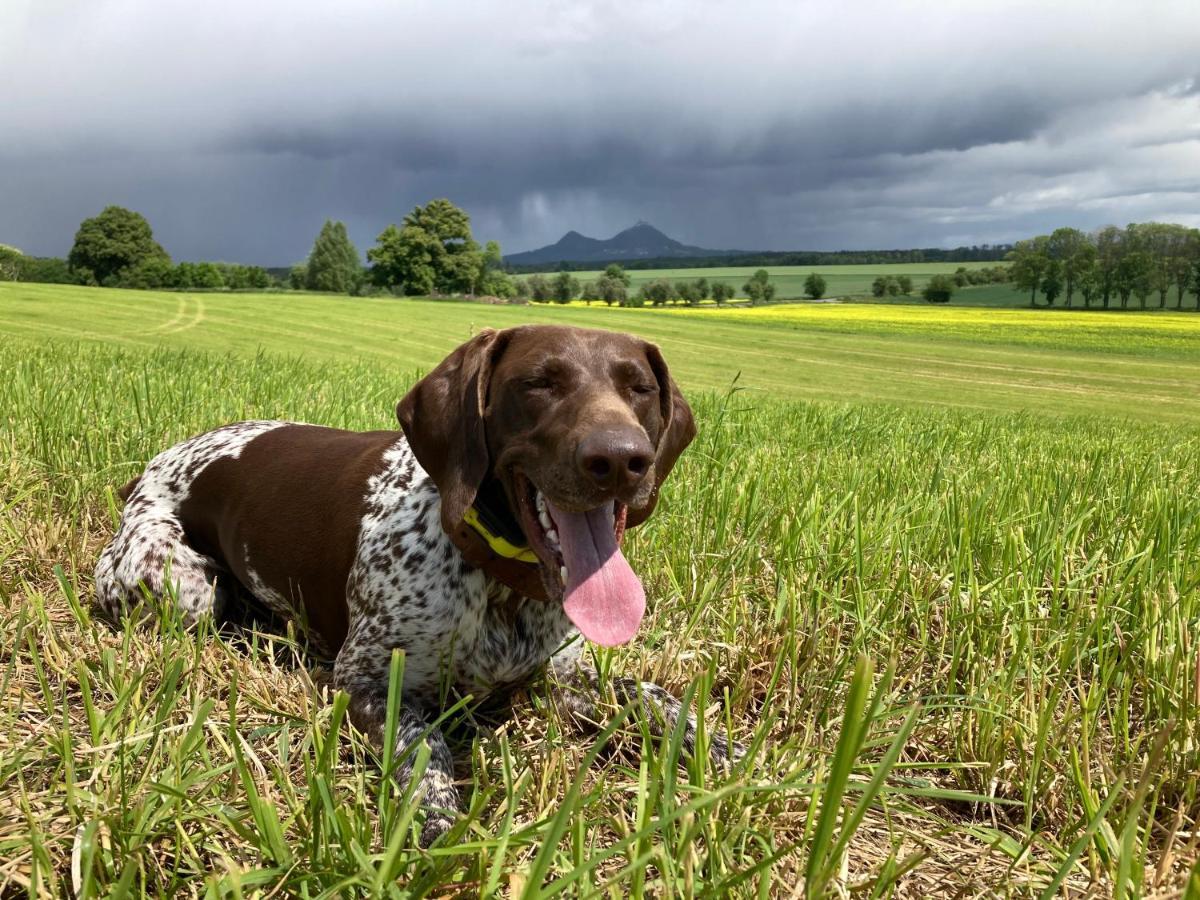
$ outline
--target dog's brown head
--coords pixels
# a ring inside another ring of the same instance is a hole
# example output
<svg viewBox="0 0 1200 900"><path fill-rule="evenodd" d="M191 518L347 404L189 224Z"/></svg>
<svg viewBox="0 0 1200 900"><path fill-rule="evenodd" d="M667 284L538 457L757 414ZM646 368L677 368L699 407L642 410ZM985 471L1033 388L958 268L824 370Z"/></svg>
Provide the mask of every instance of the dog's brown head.
<svg viewBox="0 0 1200 900"><path fill-rule="evenodd" d="M396 412L415 456L439 488L443 528L453 533L487 482L497 482L539 562L548 597L558 601L587 638L608 646L631 639L645 609L644 590L618 549L624 529L642 523L655 509L659 488L696 432L691 411L671 377L658 347L629 335L559 326L530 325L498 331L487 330L460 347L408 393Z"/></svg>

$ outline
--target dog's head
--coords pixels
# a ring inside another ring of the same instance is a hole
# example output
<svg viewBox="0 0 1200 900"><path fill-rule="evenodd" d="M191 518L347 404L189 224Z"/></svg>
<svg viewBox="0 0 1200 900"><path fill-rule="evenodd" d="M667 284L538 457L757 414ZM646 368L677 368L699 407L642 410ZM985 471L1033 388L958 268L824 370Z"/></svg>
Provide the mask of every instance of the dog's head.
<svg viewBox="0 0 1200 900"><path fill-rule="evenodd" d="M645 609L644 590L618 548L624 530L648 519L656 504L660 487L695 432L694 420L657 347L627 334L545 325L529 325L498 331L486 330L457 349L403 398L396 412L414 454L440 490L442 527L453 533L487 482L498 484L538 561L549 598L562 602L568 615L588 638L609 646L631 638Z"/></svg>

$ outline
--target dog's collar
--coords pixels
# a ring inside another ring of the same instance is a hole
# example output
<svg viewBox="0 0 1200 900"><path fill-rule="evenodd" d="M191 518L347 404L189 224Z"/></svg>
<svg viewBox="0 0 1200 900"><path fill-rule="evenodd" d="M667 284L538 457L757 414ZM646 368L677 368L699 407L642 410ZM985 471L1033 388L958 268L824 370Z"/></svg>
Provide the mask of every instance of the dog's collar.
<svg viewBox="0 0 1200 900"><path fill-rule="evenodd" d="M508 502L503 489L498 480L489 478L479 489L474 503L468 508L463 521L472 527L483 539L497 556L535 565L540 561L529 546L528 541Z"/></svg>
<svg viewBox="0 0 1200 900"><path fill-rule="evenodd" d="M542 577L538 558L530 548L504 497L503 491L498 482L490 480L478 492L475 503L468 509L463 519L449 536L471 566L481 569L489 577L499 581L523 596L538 600L548 600Z"/></svg>

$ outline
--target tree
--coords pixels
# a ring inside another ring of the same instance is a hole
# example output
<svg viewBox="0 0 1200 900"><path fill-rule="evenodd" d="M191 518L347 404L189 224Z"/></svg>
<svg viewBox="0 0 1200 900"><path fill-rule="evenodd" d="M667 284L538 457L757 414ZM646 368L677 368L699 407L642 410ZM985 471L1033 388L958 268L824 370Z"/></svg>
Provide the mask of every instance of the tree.
<svg viewBox="0 0 1200 900"><path fill-rule="evenodd" d="M1183 309L1184 294L1188 289L1191 273L1194 263L1200 260L1200 229L1181 229L1173 248L1173 254L1171 267L1174 282L1177 289L1177 309ZM1196 305L1200 308L1200 297Z"/></svg>
<svg viewBox="0 0 1200 900"><path fill-rule="evenodd" d="M376 285L412 296L433 294L436 276L433 263L436 253L436 240L421 228L407 225L403 230L391 223L378 236L376 246L368 250L367 257L371 265L371 279Z"/></svg>
<svg viewBox="0 0 1200 900"><path fill-rule="evenodd" d="M348 236L344 223L326 220L314 243L306 264L306 286L309 290L349 294L356 286L361 268L358 253Z"/></svg>
<svg viewBox="0 0 1200 900"><path fill-rule="evenodd" d="M1097 259L1097 248L1084 236L1083 242L1079 244L1071 257L1064 261L1063 266L1064 281L1066 289L1066 305L1069 309L1072 305L1072 293L1078 286L1081 290L1081 280L1086 274L1095 272ZM1089 306L1090 301L1085 300Z"/></svg>
<svg viewBox="0 0 1200 900"><path fill-rule="evenodd" d="M15 248L0 243L0 281L19 281L24 265L23 254Z"/></svg>
<svg viewBox="0 0 1200 900"><path fill-rule="evenodd" d="M193 273L192 286L196 288L217 289L224 287L224 282L220 270L213 262L201 262L196 264Z"/></svg>
<svg viewBox="0 0 1200 900"><path fill-rule="evenodd" d="M1077 273L1077 286L1084 300L1085 308L1090 308L1094 300L1098 300L1102 292L1102 285L1101 274L1098 266L1094 264L1092 266Z"/></svg>
<svg viewBox="0 0 1200 900"><path fill-rule="evenodd" d="M250 266L248 269L248 286L257 289L265 289L271 287L273 279L271 275L265 268L258 266Z"/></svg>
<svg viewBox="0 0 1200 900"><path fill-rule="evenodd" d="M1015 286L1019 289L1030 291L1030 306L1036 306L1036 296L1044 273L1050 261L1045 249L1046 237L1040 237L1031 240L1019 241L1007 256L1011 262L1010 270Z"/></svg>
<svg viewBox="0 0 1200 900"><path fill-rule="evenodd" d="M1196 310L1200 313L1200 256L1193 263L1189 275L1189 281L1191 290L1196 298Z"/></svg>
<svg viewBox="0 0 1200 900"><path fill-rule="evenodd" d="M598 298L610 306L615 304L625 306L628 298L628 294L626 281L612 275L608 274L606 269L606 273L596 283Z"/></svg>
<svg viewBox="0 0 1200 900"><path fill-rule="evenodd" d="M154 256L143 260L136 265L124 269L112 279L117 286L138 289L152 289L171 288L175 286L175 269L167 258Z"/></svg>
<svg viewBox="0 0 1200 900"><path fill-rule="evenodd" d="M174 287L187 290L197 286L197 264L185 261L180 263L175 267L172 277Z"/></svg>
<svg viewBox="0 0 1200 900"><path fill-rule="evenodd" d="M881 298L888 296L895 297L903 291L901 282L901 278L907 281L907 291L904 293L911 293L912 287L911 277L905 276L898 278L890 276L878 276L872 284L872 293L874 297Z"/></svg>
<svg viewBox="0 0 1200 900"><path fill-rule="evenodd" d="M907 275L899 275L896 280L897 287L900 294L907 296L911 294L913 290L913 283L911 277Z"/></svg>
<svg viewBox="0 0 1200 900"><path fill-rule="evenodd" d="M372 280L379 285L401 290L408 295L443 294L474 292L479 284L485 256L471 235L469 216L446 199L436 199L423 207L418 206L404 218L402 227L390 225L378 236L376 246L368 251Z"/></svg>
<svg viewBox="0 0 1200 900"><path fill-rule="evenodd" d="M764 269L758 269L743 288L752 305L768 302L775 297L775 286L769 283L769 273Z"/></svg>
<svg viewBox="0 0 1200 900"><path fill-rule="evenodd" d="M619 263L611 263L605 268L604 277L617 280L627 289L631 286L631 277Z"/></svg>
<svg viewBox="0 0 1200 900"><path fill-rule="evenodd" d="M549 280L543 274L534 274L529 277L526 283L529 294L529 298L534 302L541 303L546 303L550 302L553 296L552 288Z"/></svg>
<svg viewBox="0 0 1200 900"><path fill-rule="evenodd" d="M1138 296L1141 302L1141 306L1145 309L1145 300L1152 289L1151 270L1152 264L1147 254L1139 250L1127 254L1119 261L1114 274L1114 287L1121 299L1121 305L1123 309L1128 307L1128 300L1131 295Z"/></svg>
<svg viewBox="0 0 1200 900"><path fill-rule="evenodd" d="M168 254L154 239L150 225L139 213L117 206L108 206L97 216L83 221L76 233L73 246L68 257L68 264L82 281L103 284L110 281L123 270L136 265L146 259L156 257L169 260Z"/></svg>
<svg viewBox="0 0 1200 900"><path fill-rule="evenodd" d="M19 259L20 269L17 280L33 283L45 283L74 284L78 281L71 271L65 259L56 257L42 258L27 256L23 256Z"/></svg>
<svg viewBox="0 0 1200 900"><path fill-rule="evenodd" d="M289 273L288 280L289 287L294 290L304 290L307 283L307 265L303 263L292 266Z"/></svg>
<svg viewBox="0 0 1200 900"><path fill-rule="evenodd" d="M714 282L711 286L711 295L718 306L729 301L733 298L735 291L733 285L723 282Z"/></svg>
<svg viewBox="0 0 1200 900"><path fill-rule="evenodd" d="M1078 269L1086 263L1081 256L1085 247L1090 247L1087 237L1083 232L1075 228L1063 227L1052 232L1047 241L1047 252L1049 257L1059 263L1062 287L1065 288L1065 305L1071 308Z"/></svg>
<svg viewBox="0 0 1200 900"><path fill-rule="evenodd" d="M1200 260L1200 229L1192 228L1181 228L1171 247L1171 276L1175 283L1175 310L1183 310L1183 294L1187 292L1189 279L1192 274L1192 267L1195 260ZM1200 298L1195 304L1200 308Z"/></svg>
<svg viewBox="0 0 1200 900"><path fill-rule="evenodd" d="M948 303L955 292L956 286L952 276L939 274L931 277L922 292L924 299L931 303Z"/></svg>
<svg viewBox="0 0 1200 900"><path fill-rule="evenodd" d="M1094 236L1097 250L1097 260L1104 308L1109 308L1112 294L1116 291L1116 272L1124 251L1122 231L1118 228L1110 225L1103 228Z"/></svg>
<svg viewBox="0 0 1200 900"><path fill-rule="evenodd" d="M555 303L567 304L579 294L580 288L579 281L569 272L564 271L557 274L551 283L551 296Z"/></svg>
<svg viewBox="0 0 1200 900"><path fill-rule="evenodd" d="M1155 290L1155 267L1153 257L1145 251L1136 251L1127 257L1129 280L1133 294L1138 297L1140 309L1145 309L1147 297Z"/></svg>
<svg viewBox="0 0 1200 900"><path fill-rule="evenodd" d="M673 288L670 282L664 279L656 279L644 285L641 292L644 300L655 306L664 305L673 298Z"/></svg>
<svg viewBox="0 0 1200 900"><path fill-rule="evenodd" d="M589 307L593 300L597 301L601 300L598 280L591 280L584 283L580 290L579 296Z"/></svg>
<svg viewBox="0 0 1200 900"><path fill-rule="evenodd" d="M1047 306L1053 306L1055 300L1063 291L1063 266L1059 260L1051 258L1048 262L1042 275L1040 288L1047 301Z"/></svg>
<svg viewBox="0 0 1200 900"><path fill-rule="evenodd" d="M960 288L967 286L970 283L967 268L960 266L956 270L952 277L955 285Z"/></svg>
<svg viewBox="0 0 1200 900"><path fill-rule="evenodd" d="M824 295L827 287L825 279L817 273L810 273L804 283L804 289L805 295L814 300L821 299Z"/></svg>
<svg viewBox="0 0 1200 900"><path fill-rule="evenodd" d="M488 241L481 256L481 271L478 289L481 294L503 298L514 296L516 290L512 279L503 267L503 259L499 243L495 241Z"/></svg>
<svg viewBox="0 0 1200 900"><path fill-rule="evenodd" d="M687 281L680 281L675 283L674 292L674 298L690 306L694 306L698 304L700 299L694 283Z"/></svg>

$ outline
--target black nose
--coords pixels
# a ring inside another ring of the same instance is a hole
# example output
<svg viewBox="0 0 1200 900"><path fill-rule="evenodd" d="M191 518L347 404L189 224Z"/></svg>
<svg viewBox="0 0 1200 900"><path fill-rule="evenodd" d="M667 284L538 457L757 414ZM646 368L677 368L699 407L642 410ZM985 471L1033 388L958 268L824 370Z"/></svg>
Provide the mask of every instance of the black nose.
<svg viewBox="0 0 1200 900"><path fill-rule="evenodd" d="M604 489L618 490L635 486L648 473L653 461L653 448L648 439L639 429L601 429L588 434L580 443L577 453L578 464L583 474Z"/></svg>

